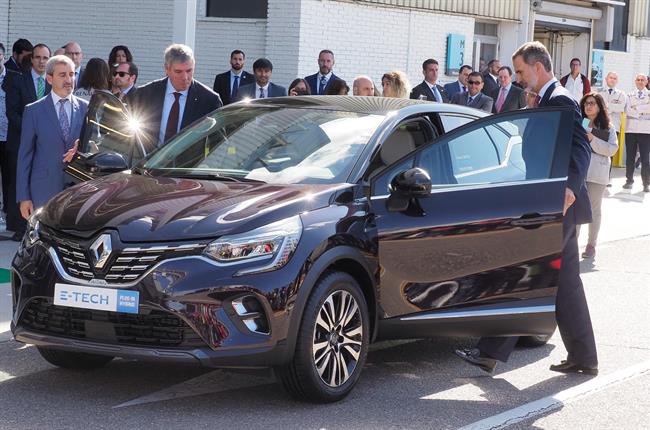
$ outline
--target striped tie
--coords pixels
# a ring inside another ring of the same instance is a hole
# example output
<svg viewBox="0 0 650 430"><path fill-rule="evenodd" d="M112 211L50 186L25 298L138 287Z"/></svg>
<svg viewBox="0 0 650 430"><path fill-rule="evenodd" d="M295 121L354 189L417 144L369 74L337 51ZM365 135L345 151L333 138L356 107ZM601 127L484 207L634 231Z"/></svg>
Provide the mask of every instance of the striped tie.
<svg viewBox="0 0 650 430"><path fill-rule="evenodd" d="M38 79L37 86L37 99L41 99L45 94L45 84L44 79L41 75Z"/></svg>

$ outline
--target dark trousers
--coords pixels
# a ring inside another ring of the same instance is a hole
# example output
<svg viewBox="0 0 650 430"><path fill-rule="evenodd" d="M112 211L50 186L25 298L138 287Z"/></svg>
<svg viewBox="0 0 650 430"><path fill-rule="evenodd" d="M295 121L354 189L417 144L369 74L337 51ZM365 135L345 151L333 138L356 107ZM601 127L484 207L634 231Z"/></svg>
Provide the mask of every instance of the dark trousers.
<svg viewBox="0 0 650 430"><path fill-rule="evenodd" d="M7 206L8 180L9 182L8 169L9 169L6 151L6 142L0 140L0 171L2 182L2 197L3 195L2 205L3 211L6 211Z"/></svg>
<svg viewBox="0 0 650 430"><path fill-rule="evenodd" d="M22 234L26 229L26 221L20 213L19 205L16 200L16 187L17 165L18 154L12 151L6 151L5 155L7 160L7 174L4 173L5 169L3 167L3 192L6 188L6 206L5 209L7 230L13 231ZM5 176L7 179L7 183L5 188Z"/></svg>
<svg viewBox="0 0 650 430"><path fill-rule="evenodd" d="M650 185L650 134L634 133L626 133L625 139L626 155L626 178L628 183L634 182L634 175L637 149L641 159L641 176L643 185Z"/></svg>
<svg viewBox="0 0 650 430"><path fill-rule="evenodd" d="M563 225L564 245L562 253L562 262L559 275L559 283L556 298L556 318L559 331L568 354L567 361L587 366L597 366L598 362L595 341L587 303L579 271L579 253L576 230L576 225L565 217ZM477 347L484 354L503 362L507 361L517 342L518 337L487 337L480 340Z"/></svg>

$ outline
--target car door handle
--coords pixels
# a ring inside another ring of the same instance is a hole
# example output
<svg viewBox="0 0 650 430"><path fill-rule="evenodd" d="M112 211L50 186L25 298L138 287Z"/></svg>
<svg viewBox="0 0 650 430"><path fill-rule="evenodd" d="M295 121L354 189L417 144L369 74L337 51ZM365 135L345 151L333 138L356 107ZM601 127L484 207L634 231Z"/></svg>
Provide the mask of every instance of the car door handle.
<svg viewBox="0 0 650 430"><path fill-rule="evenodd" d="M531 229L540 227L542 225L556 220L556 217L552 215L541 215L537 213L531 214L526 214L518 219L511 221L511 225L518 227L527 228Z"/></svg>

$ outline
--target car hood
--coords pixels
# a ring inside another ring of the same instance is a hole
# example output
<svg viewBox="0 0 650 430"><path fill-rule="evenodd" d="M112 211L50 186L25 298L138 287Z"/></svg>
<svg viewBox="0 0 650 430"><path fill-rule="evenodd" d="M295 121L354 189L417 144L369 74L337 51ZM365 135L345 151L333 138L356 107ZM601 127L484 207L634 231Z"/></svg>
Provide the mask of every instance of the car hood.
<svg viewBox="0 0 650 430"><path fill-rule="evenodd" d="M246 231L271 222L328 205L337 191L350 186L349 184L327 185L276 185L248 182L227 182L216 180L202 180L144 176L120 173L74 186L57 195L44 206L38 218L47 226L76 236L89 237L101 230L114 229L118 231L121 240L125 242L144 242L210 238L226 234Z"/></svg>

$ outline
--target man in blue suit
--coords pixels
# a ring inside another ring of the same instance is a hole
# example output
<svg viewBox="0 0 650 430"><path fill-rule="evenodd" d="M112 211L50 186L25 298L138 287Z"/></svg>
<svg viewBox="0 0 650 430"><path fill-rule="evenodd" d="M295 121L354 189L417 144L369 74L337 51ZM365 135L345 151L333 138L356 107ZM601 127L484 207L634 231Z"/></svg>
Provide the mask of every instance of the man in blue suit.
<svg viewBox="0 0 650 430"><path fill-rule="evenodd" d="M460 69L458 79L456 82L448 83L443 86L445 90L450 99L452 99L456 93L462 93L468 91L468 80L469 74L473 72L473 68L468 65L463 65Z"/></svg>
<svg viewBox="0 0 650 430"><path fill-rule="evenodd" d="M575 373L591 375L598 375L598 363L596 346L588 307L580 277L579 255L576 230L577 225L591 222L590 203L586 188L585 180L590 161L591 149L586 133L581 123L582 117L580 108L569 92L559 84L553 73L550 54L541 42L528 42L521 46L513 55L513 63L519 82L523 82L528 90L537 93L535 107L558 106L570 106L574 109L573 134L564 203L563 236L562 258L556 297L556 319L559 331L567 352L567 359L556 365L551 365L550 370L563 373ZM475 349L455 350L456 354L466 361L490 373L494 371L497 361L506 361L517 343L518 337L490 337L481 339Z"/></svg>
<svg viewBox="0 0 650 430"><path fill-rule="evenodd" d="M20 147L18 157L18 169L16 191L16 197L20 205L21 215L26 219L38 208L42 206L51 198L64 189L64 173L65 163L71 160L77 148L77 143L88 104L85 100L73 96L75 76L75 63L63 54L49 58L46 67L46 79L53 89L49 95L33 103L26 106L23 116Z"/></svg>
<svg viewBox="0 0 650 430"><path fill-rule="evenodd" d="M270 60L264 58L260 58L255 61L253 65L253 71L256 83L245 85L239 88L238 97L238 101L247 98L253 99L288 96L286 88L270 82L272 75L273 66Z"/></svg>
<svg viewBox="0 0 650 430"><path fill-rule="evenodd" d="M304 77L309 84L312 95L326 95L330 84L335 80L341 79L335 75L332 70L335 63L334 54L331 50L325 49L320 51L318 59L319 71L318 73Z"/></svg>

